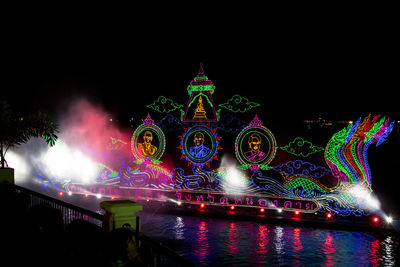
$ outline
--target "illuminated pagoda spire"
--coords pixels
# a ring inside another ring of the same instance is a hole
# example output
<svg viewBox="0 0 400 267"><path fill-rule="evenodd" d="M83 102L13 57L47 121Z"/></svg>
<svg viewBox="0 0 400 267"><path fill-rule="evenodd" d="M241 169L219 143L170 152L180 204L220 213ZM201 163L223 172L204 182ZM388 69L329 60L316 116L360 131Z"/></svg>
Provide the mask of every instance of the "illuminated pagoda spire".
<svg viewBox="0 0 400 267"><path fill-rule="evenodd" d="M192 80L187 88L188 94L190 95L192 91L207 91L213 94L215 89L215 86L212 81L208 79L208 78L204 73L203 65L201 62L200 65L199 71L196 77Z"/></svg>
<svg viewBox="0 0 400 267"><path fill-rule="evenodd" d="M200 67L197 75L190 83L187 88L188 94L190 96L183 115L182 122L216 122L218 121L212 96L215 90L215 86L211 80L204 74L203 64L200 62Z"/></svg>

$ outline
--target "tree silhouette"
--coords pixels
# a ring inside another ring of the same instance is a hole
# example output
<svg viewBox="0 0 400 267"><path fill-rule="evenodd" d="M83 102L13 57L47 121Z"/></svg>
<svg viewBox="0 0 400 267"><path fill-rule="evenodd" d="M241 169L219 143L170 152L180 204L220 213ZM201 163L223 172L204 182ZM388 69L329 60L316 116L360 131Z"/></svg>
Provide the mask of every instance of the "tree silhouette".
<svg viewBox="0 0 400 267"><path fill-rule="evenodd" d="M7 151L10 147L15 147L27 142L31 137L43 138L50 147L54 145L57 139L58 125L51 120L47 115L40 112L24 117L18 118L12 117L11 109L7 102L0 100L0 168L5 168L6 164L5 155Z"/></svg>

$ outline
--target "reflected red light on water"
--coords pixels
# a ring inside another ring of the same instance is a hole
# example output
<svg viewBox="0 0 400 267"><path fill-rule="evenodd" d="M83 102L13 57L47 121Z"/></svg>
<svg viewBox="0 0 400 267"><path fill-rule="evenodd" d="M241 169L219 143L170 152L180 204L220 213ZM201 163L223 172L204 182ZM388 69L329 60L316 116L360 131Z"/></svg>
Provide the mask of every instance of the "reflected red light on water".
<svg viewBox="0 0 400 267"><path fill-rule="evenodd" d="M334 239L330 233L328 232L324 243L322 248L323 250L323 252L326 256L326 261L324 266L336 266L337 260L336 261L332 254L334 254L336 251L334 240Z"/></svg>
<svg viewBox="0 0 400 267"><path fill-rule="evenodd" d="M197 241L195 245L196 249L195 252L198 256L201 260L202 259L206 258L209 253L211 249L207 236L208 232L207 224L205 221L201 221L198 227L196 238Z"/></svg>
<svg viewBox="0 0 400 267"><path fill-rule="evenodd" d="M372 241L371 244L370 252L369 253L370 257L370 261L373 267L374 266L381 266L381 256L379 251L380 249L380 241L376 239L377 240Z"/></svg>
<svg viewBox="0 0 400 267"><path fill-rule="evenodd" d="M301 253L300 252L303 248L301 237L301 230L300 228L297 228L293 229L293 249L294 257L297 259L294 261L294 265L299 266L301 265L300 262Z"/></svg>
<svg viewBox="0 0 400 267"><path fill-rule="evenodd" d="M258 226L257 241L257 253L261 255L266 255L264 254L268 252L269 234L268 229L266 225L260 225Z"/></svg>
<svg viewBox="0 0 400 267"><path fill-rule="evenodd" d="M239 240L238 239L239 235L236 223L235 222L231 222L229 225L228 236L229 241L228 246L228 252L233 256L237 254L239 250L238 243Z"/></svg>

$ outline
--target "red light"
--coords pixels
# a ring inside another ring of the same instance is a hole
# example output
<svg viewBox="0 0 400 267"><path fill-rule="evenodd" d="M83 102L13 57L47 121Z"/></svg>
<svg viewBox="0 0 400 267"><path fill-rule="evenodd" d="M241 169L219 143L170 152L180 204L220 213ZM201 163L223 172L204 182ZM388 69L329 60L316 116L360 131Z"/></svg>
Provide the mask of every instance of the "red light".
<svg viewBox="0 0 400 267"><path fill-rule="evenodd" d="M374 223L378 223L380 220L380 218L376 216L372 218L372 220Z"/></svg>
<svg viewBox="0 0 400 267"><path fill-rule="evenodd" d="M295 212L295 215L299 215L300 213L297 209Z"/></svg>
<svg viewBox="0 0 400 267"><path fill-rule="evenodd" d="M333 218L332 217L332 215L333 214L330 213L326 214L326 217L329 219Z"/></svg>
<svg viewBox="0 0 400 267"><path fill-rule="evenodd" d="M230 206L230 209L233 210L235 209L235 206Z"/></svg>
<svg viewBox="0 0 400 267"><path fill-rule="evenodd" d="M59 196L63 196L63 192L61 191L57 194L59 194Z"/></svg>
<svg viewBox="0 0 400 267"><path fill-rule="evenodd" d="M112 195L111 200L115 200L115 196L113 196Z"/></svg>
<svg viewBox="0 0 400 267"><path fill-rule="evenodd" d="M264 213L262 212L265 212L265 210L266 209L262 208L261 207L260 212Z"/></svg>
<svg viewBox="0 0 400 267"><path fill-rule="evenodd" d="M85 194L84 197L87 198L90 196L87 194Z"/></svg>
<svg viewBox="0 0 400 267"><path fill-rule="evenodd" d="M204 208L205 206L204 202L203 204L202 202L200 205L201 208Z"/></svg>

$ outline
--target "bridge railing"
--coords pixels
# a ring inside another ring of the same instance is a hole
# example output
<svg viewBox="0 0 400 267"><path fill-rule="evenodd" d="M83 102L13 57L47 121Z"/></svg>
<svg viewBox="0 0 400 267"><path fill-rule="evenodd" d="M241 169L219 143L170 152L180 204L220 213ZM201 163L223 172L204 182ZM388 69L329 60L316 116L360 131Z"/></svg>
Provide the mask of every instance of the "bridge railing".
<svg viewBox="0 0 400 267"><path fill-rule="evenodd" d="M39 204L45 203L58 210L62 213L64 225L65 227L73 221L78 219L82 219L101 227L103 227L103 222L106 216L102 214L88 210L60 200L17 185L13 185L16 192L28 198L28 202L29 208ZM154 240L138 231L140 223L139 217L136 217L136 233L134 233L140 251L149 266L155 267L160 266L196 266L194 264L176 253L161 243Z"/></svg>
<svg viewBox="0 0 400 267"><path fill-rule="evenodd" d="M45 203L51 206L51 207L60 211L63 217L64 226L66 226L73 221L78 219L82 219L92 223L101 227L102 225L103 215L74 205L48 196L26 188L16 185L14 185L16 192L23 195L28 198L28 202L29 208L41 204Z"/></svg>

